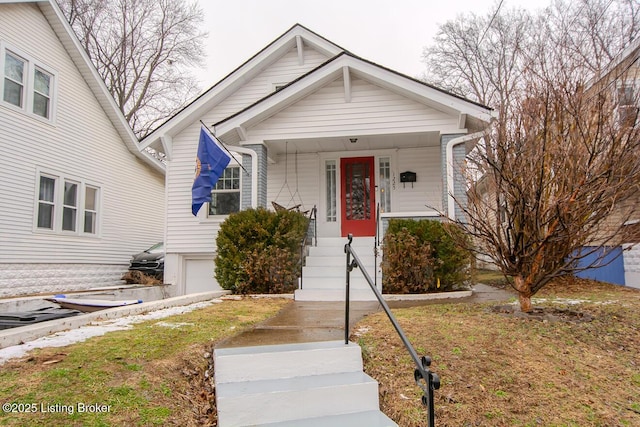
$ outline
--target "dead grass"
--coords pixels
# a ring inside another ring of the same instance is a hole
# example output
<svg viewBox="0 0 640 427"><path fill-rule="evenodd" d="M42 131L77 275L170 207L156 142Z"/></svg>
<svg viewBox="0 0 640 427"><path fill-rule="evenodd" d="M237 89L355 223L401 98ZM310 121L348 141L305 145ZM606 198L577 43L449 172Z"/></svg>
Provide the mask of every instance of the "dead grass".
<svg viewBox="0 0 640 427"><path fill-rule="evenodd" d="M128 284L138 284L150 286L158 285L163 284L161 280L153 276L148 275L140 271L134 270L129 270L120 278Z"/></svg>
<svg viewBox="0 0 640 427"><path fill-rule="evenodd" d="M207 373L214 344L272 316L290 302L282 299L264 299L256 300L247 298L239 301L232 300L181 315L137 324L130 330L113 332L62 348L50 348L33 351L23 358L5 363L0 369L0 403L35 404L36 412L23 413L0 411L0 425L19 426L207 426L216 425L213 391ZM109 405L109 411L105 413L78 413L77 403ZM56 405L73 406L76 410L72 415L68 412L43 411Z"/></svg>
<svg viewBox="0 0 640 427"><path fill-rule="evenodd" d="M640 291L583 280L565 280L552 283L540 293L535 306L569 308L594 316L591 322L553 322L523 319L490 312L489 305L445 304L393 310L419 354L431 355L434 361L431 369L441 376L442 388L435 392L436 424L440 426L640 426ZM422 391L414 384L412 362L384 314L380 313L361 321L357 327L361 332L357 338L364 350L366 371L380 382L381 409L403 427L426 426L425 409L418 403Z"/></svg>

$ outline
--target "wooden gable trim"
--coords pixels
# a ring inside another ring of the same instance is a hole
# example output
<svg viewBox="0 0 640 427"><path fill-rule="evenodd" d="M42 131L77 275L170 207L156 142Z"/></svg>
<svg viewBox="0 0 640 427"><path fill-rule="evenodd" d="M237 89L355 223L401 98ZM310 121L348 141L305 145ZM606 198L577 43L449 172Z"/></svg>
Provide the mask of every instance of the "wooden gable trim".
<svg viewBox="0 0 640 427"><path fill-rule="evenodd" d="M351 101L351 86L350 71L348 66L344 66L343 69L344 92L344 98L346 103L350 103Z"/></svg>
<svg viewBox="0 0 640 427"><path fill-rule="evenodd" d="M245 128L252 126L264 120L328 83L342 76L345 81L345 101L349 103L351 74L406 97L436 109L465 117L469 116L484 122L489 122L496 116L491 108L447 92L355 56L347 52L343 52L294 81L279 91L271 94L233 115L213 125L218 136L224 140L226 134L241 126Z"/></svg>
<svg viewBox="0 0 640 427"><path fill-rule="evenodd" d="M296 44L298 59L298 65L302 66L303 64L304 66L304 48L302 38L300 35L296 35Z"/></svg>
<svg viewBox="0 0 640 427"><path fill-rule="evenodd" d="M168 133L174 136L199 119L210 110L249 80L260 72L276 58L286 53L292 48L297 48L299 61L304 49L305 44L325 55L332 57L346 50L336 44L299 24L295 25L270 43L246 61L224 77L144 138L143 142L149 145L154 144L162 134Z"/></svg>

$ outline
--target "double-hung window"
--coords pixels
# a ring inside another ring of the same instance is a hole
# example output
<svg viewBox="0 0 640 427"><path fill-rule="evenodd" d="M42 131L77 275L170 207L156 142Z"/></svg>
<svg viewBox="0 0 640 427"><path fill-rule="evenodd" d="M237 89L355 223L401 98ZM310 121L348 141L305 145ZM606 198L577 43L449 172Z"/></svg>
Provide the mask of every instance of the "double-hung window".
<svg viewBox="0 0 640 427"><path fill-rule="evenodd" d="M237 166L230 166L225 169L212 191L211 197L211 201L209 205L209 215L226 215L240 211L241 188L240 175L240 168Z"/></svg>
<svg viewBox="0 0 640 427"><path fill-rule="evenodd" d="M57 174L39 173L38 182L35 228L39 230L68 234L87 235L98 235L98 231L100 187L87 183L82 180L72 179Z"/></svg>
<svg viewBox="0 0 640 427"><path fill-rule="evenodd" d="M637 91L633 84L625 83L618 87L617 89L618 107L617 105L618 119L621 125L628 125L633 126L636 120L638 113L638 106Z"/></svg>
<svg viewBox="0 0 640 427"><path fill-rule="evenodd" d="M54 226L54 221L55 199L56 194L55 190L56 186L56 178L44 175L40 175L39 180L39 193L37 213L37 228L53 230Z"/></svg>
<svg viewBox="0 0 640 427"><path fill-rule="evenodd" d="M23 109L24 103L25 79L26 65L26 61L14 54L7 51L5 52L4 69L4 77L3 100L8 103Z"/></svg>
<svg viewBox="0 0 640 427"><path fill-rule="evenodd" d="M2 96L2 104L48 120L52 119L55 74L43 65L25 55L19 54L0 43L0 61L3 77L0 81Z"/></svg>

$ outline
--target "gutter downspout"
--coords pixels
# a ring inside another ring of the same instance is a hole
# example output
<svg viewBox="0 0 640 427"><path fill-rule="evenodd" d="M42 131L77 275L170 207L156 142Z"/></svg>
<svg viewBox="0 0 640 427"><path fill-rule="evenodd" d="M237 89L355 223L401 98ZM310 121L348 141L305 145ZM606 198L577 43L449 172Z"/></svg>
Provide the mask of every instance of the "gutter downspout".
<svg viewBox="0 0 640 427"><path fill-rule="evenodd" d="M247 154L251 156L252 168L251 178L252 182L251 201L251 207L255 209L258 207L258 157L257 153L253 150L244 147L236 146L229 146L229 150L243 154Z"/></svg>
<svg viewBox="0 0 640 427"><path fill-rule="evenodd" d="M447 182L447 215L451 220L455 220L455 210L454 187L453 153L453 147L460 144L465 143L471 140L480 138L487 135L487 129L484 130L455 138L449 141L446 146L446 160Z"/></svg>

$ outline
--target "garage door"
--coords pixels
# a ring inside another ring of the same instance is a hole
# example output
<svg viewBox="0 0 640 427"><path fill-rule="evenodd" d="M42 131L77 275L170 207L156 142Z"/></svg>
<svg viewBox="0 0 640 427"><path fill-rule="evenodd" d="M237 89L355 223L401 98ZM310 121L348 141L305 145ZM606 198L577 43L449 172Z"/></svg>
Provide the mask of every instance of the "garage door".
<svg viewBox="0 0 640 427"><path fill-rule="evenodd" d="M185 259L185 293L188 294L221 290L221 288L216 280L214 276L214 263L212 259Z"/></svg>

